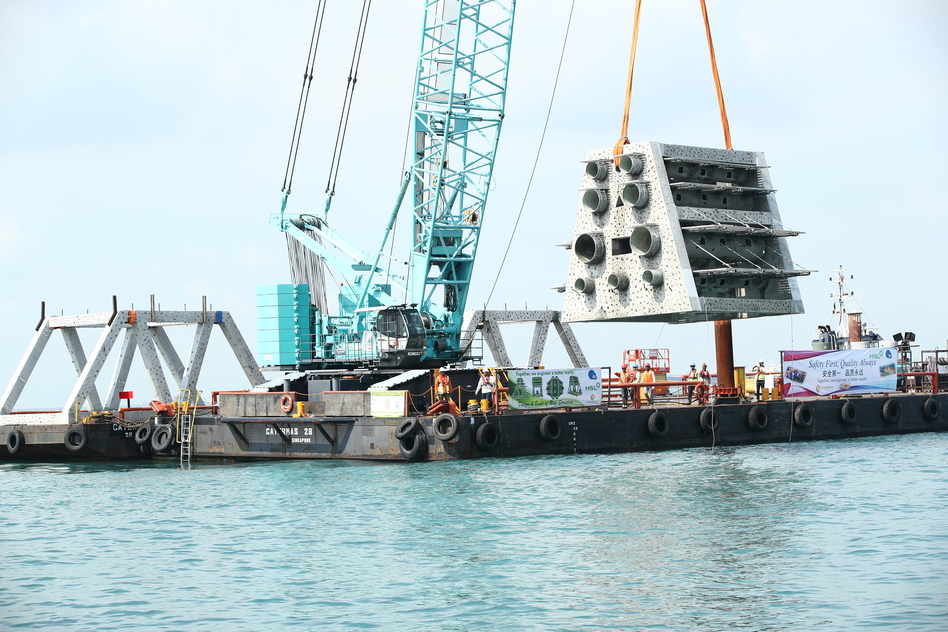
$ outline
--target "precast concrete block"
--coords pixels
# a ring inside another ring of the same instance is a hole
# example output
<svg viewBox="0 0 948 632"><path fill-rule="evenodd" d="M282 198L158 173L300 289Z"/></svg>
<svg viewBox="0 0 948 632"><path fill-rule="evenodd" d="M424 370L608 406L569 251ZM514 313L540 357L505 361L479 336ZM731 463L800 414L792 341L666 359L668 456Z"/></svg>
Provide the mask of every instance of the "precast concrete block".
<svg viewBox="0 0 948 632"><path fill-rule="evenodd" d="M589 151L584 162L579 204L572 241L562 318L565 322L624 321L681 323L803 313L803 305L795 278L811 273L793 265L786 239L801 233L785 228L778 211L768 166L762 152L704 148L653 142L627 144L620 156L614 157L612 148Z"/></svg>

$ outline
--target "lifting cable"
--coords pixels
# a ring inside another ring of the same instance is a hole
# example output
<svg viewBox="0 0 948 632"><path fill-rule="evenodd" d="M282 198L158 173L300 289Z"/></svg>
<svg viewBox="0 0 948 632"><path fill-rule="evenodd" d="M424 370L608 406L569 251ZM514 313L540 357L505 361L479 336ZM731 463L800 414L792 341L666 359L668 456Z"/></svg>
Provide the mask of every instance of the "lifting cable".
<svg viewBox="0 0 948 632"><path fill-rule="evenodd" d="M623 113L622 123L620 132L621 136L614 146L613 152L615 165L618 169L619 157L624 151L624 146L628 141L627 136L628 132L629 118L632 90L633 76L635 57L639 30L641 6L642 0L636 0L633 25L633 35L630 53L630 58L627 78L626 95Z"/></svg>
<svg viewBox="0 0 948 632"><path fill-rule="evenodd" d="M358 72L371 4L371 0L364 0L352 56L342 109L329 171L329 176L325 193L328 195L326 206L328 212L330 200L335 193L335 187L341 162L342 154L354 92L358 77Z"/></svg>
<svg viewBox="0 0 948 632"><path fill-rule="evenodd" d="M614 146L613 150L614 160L617 168L620 155L624 152L624 146L628 141L627 137L629 121L634 66L640 22L640 13L642 0L636 0L633 24L633 34L627 78L626 92L621 129L621 136ZM700 2L709 49L713 77L720 110L726 149L732 149L731 137L721 84L716 62L707 9L705 0L699 0Z"/></svg>
<svg viewBox="0 0 948 632"><path fill-rule="evenodd" d="M326 0L319 0L306 64L304 71L300 97L293 132L282 189L285 195L283 205L285 209L286 197L290 194L294 175L299 146L311 84L313 77L313 70L320 37L325 9Z"/></svg>
<svg viewBox="0 0 948 632"><path fill-rule="evenodd" d="M726 149L733 149L731 141L729 126L721 84L718 72L707 11L705 0L700 0L706 33L707 35L712 70L720 111Z"/></svg>

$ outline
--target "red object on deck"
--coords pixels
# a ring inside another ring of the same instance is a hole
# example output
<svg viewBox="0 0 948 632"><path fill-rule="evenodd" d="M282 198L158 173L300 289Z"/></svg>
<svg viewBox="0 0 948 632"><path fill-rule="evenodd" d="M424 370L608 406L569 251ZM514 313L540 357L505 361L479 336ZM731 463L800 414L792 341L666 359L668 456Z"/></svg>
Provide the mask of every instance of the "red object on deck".
<svg viewBox="0 0 948 632"><path fill-rule="evenodd" d="M462 416L452 399L447 401L439 401L435 403L428 409L427 414L432 415L439 414L445 412L452 414L457 417Z"/></svg>
<svg viewBox="0 0 948 632"><path fill-rule="evenodd" d="M133 398L134 396L133 391L120 391L119 394L119 399L124 399L129 400Z"/></svg>
<svg viewBox="0 0 948 632"><path fill-rule="evenodd" d="M171 403L164 403L158 400L153 400L149 403L151 408L155 413L173 417L175 413L174 408Z"/></svg>

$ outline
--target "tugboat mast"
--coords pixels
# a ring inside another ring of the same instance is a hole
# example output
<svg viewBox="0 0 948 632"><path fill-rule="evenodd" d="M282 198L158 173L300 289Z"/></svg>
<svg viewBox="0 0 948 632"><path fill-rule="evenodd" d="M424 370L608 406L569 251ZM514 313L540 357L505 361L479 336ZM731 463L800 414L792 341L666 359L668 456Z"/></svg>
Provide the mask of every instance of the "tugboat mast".
<svg viewBox="0 0 948 632"><path fill-rule="evenodd" d="M844 291L846 282L845 275L846 270L840 265L838 269L834 270L835 277L829 277L831 282L836 282L838 288L836 293L830 296L834 299L833 310L833 314L838 316L838 324L836 328L838 338L849 338L848 324L846 317L847 311L845 305L846 298L855 294L851 291ZM851 274L850 281L854 278Z"/></svg>

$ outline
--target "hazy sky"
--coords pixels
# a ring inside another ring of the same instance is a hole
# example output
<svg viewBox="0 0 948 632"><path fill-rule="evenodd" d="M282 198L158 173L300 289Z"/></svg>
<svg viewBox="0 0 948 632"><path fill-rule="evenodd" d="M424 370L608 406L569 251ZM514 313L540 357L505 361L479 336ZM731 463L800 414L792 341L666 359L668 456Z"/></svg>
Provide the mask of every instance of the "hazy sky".
<svg viewBox="0 0 948 632"><path fill-rule="evenodd" d="M122 308L145 307L152 293L164 308L198 307L202 298L231 313L255 347L255 287L289 280L284 238L267 220L279 207L280 189L316 0L270 3L223 1L77 1L0 0L0 388L5 387L31 338L44 299L51 314L108 311L115 293ZM800 267L820 271L799 281L807 314L733 322L736 365L778 360L780 349L807 348L816 325L831 322L831 271L842 264L856 278L849 284L868 320L884 336L911 329L924 350L948 345L948 305L943 284L947 227L944 199L948 63L948 3L937 1L779 2L710 0L709 11L735 148L766 152L784 224L807 233L789 240L792 256ZM551 290L566 278L568 253L554 245L571 241L585 151L613 145L619 134L634 1L577 0L566 58L534 184L490 308L560 308L563 296ZM339 230L370 252L377 248L400 178L421 21L420 0L374 0L332 220ZM483 306L521 204L537 149L571 0L519 1L505 121L469 307ZM629 138L721 148L723 140L697 0L644 0ZM290 212L320 209L359 7L355 0L330 0ZM714 358L712 325L582 324L574 327L591 365L618 365L623 348L669 347L674 371ZM18 407L60 407L74 377L57 334ZM204 391L243 388L247 383L219 333L215 333L202 381ZM508 345L516 363L525 360L529 331L521 325ZM129 385L140 404L152 397L138 369ZM567 356L554 343L545 357L546 366L566 366ZM175 337L184 356L191 332L182 329Z"/></svg>

